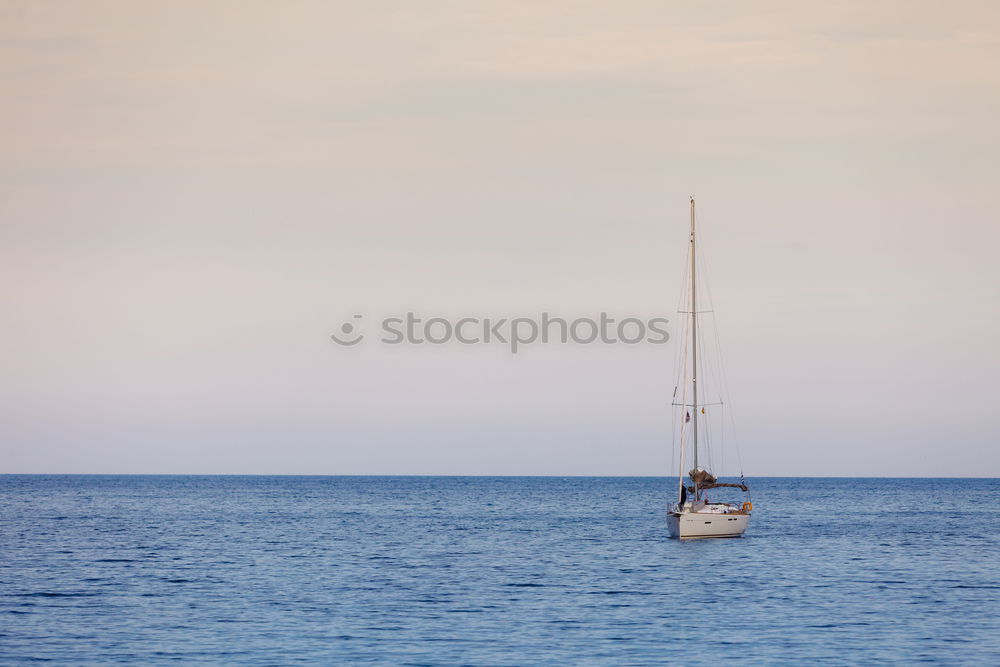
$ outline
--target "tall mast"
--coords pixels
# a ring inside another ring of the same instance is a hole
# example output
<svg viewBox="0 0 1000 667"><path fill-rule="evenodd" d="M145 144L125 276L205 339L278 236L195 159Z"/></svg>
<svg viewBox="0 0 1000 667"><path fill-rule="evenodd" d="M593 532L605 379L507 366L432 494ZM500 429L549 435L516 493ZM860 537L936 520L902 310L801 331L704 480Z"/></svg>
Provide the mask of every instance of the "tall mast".
<svg viewBox="0 0 1000 667"><path fill-rule="evenodd" d="M690 239L690 256L691 314L692 362L693 419L692 423L693 429L693 450L694 470L698 470L698 403L697 380L697 317L696 267L695 202L692 196L690 202L690 220L691 224ZM695 500L700 500L700 486L697 480L694 480L695 488Z"/></svg>

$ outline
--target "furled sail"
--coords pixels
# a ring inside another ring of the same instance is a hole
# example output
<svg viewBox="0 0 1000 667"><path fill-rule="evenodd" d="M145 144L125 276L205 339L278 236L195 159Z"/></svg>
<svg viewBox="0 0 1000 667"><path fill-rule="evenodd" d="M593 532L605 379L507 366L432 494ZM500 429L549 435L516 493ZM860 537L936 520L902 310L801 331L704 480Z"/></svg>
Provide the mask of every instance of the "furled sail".
<svg viewBox="0 0 1000 667"><path fill-rule="evenodd" d="M708 484L713 484L717 482L717 478L706 470L702 468L695 468L688 473L690 478L697 484L702 487Z"/></svg>
<svg viewBox="0 0 1000 667"><path fill-rule="evenodd" d="M719 482L717 478L706 470L699 468L689 471L689 476L699 488L705 490L715 488L725 487L738 488L745 492L748 490L747 485L740 483L727 483Z"/></svg>

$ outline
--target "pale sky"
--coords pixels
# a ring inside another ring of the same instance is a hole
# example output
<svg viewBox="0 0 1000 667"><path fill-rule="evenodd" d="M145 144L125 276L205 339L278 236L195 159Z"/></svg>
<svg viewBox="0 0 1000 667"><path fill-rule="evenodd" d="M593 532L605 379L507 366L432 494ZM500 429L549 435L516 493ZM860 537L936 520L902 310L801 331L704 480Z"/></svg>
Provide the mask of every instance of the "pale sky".
<svg viewBox="0 0 1000 667"><path fill-rule="evenodd" d="M327 336L356 312L373 319L412 310L440 316L673 315L681 286L689 193L696 196L746 475L1000 476L1000 200L1000 9L995 2L364 2L148 2L0 2L0 472L671 475L669 408L675 347L667 346L534 346L515 356L496 346L338 347Z"/></svg>

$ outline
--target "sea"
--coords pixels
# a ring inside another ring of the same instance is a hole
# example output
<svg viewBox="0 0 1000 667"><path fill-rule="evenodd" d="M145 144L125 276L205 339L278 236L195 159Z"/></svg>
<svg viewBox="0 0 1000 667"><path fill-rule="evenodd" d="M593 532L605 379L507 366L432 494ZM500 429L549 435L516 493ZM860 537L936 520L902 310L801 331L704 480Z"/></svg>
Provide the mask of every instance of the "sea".
<svg viewBox="0 0 1000 667"><path fill-rule="evenodd" d="M664 514L676 491L676 479L555 477L127 476L1 475L0 491L0 663L280 665L648 665L747 664L799 665L1000 664L1000 479L945 479L751 478L753 517L743 538L685 541L669 540Z"/></svg>

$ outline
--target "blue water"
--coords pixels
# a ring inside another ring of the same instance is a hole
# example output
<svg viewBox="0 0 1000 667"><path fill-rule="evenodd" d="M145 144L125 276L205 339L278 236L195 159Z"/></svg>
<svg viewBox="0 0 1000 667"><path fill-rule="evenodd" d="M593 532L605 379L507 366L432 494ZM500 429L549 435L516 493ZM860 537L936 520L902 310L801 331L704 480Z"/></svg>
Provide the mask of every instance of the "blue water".
<svg viewBox="0 0 1000 667"><path fill-rule="evenodd" d="M45 660L61 663L335 664L340 663L509 665L538 664L702 664L715 660L779 664L886 664L924 660L952 664L1000 664L1000 480L856 479L752 479L755 509L749 532L741 539L678 542L667 538L662 511L676 482L653 478L260 477L226 476L0 476L0 663Z"/></svg>

